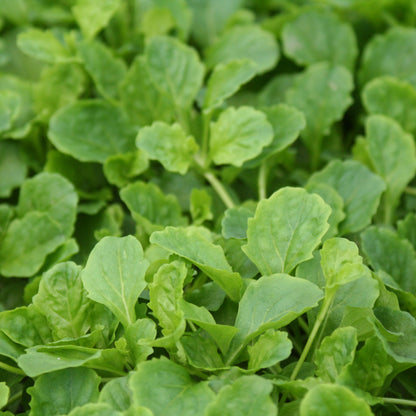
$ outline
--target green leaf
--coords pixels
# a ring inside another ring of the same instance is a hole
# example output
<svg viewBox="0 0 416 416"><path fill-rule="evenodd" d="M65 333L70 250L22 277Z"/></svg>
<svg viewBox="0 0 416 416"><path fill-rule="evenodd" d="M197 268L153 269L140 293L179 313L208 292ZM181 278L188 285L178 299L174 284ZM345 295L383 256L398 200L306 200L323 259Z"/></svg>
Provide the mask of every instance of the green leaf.
<svg viewBox="0 0 416 416"><path fill-rule="evenodd" d="M376 173L383 178L387 186L386 197L391 204L391 208L395 208L399 198L408 183L414 177L416 170L416 154L414 140L412 136L404 132L399 124L387 117L380 115L373 115L368 117L366 124L366 134L369 154Z"/></svg>
<svg viewBox="0 0 416 416"><path fill-rule="evenodd" d="M330 214L330 209L319 196L307 193L303 188L284 187L267 199L259 202L254 218L249 219L247 235L249 243L242 249L258 268L263 275L282 272L290 272L300 263L312 257L312 252L320 242L328 227L327 220Z"/></svg>
<svg viewBox="0 0 416 416"><path fill-rule="evenodd" d="M65 242L66 238L61 228L48 214L41 212L34 211L27 214L21 219L16 219L12 221L5 235L0 248L0 270L2 275L8 277L28 277L33 275L40 269L48 255Z"/></svg>
<svg viewBox="0 0 416 416"><path fill-rule="evenodd" d="M136 365L140 362L146 360L147 357L153 353L153 348L148 345L151 341L155 339L157 334L156 325L153 320L146 318L142 318L144 319L139 319L134 323L126 328L125 335L126 340L129 348L133 357L133 361Z"/></svg>
<svg viewBox="0 0 416 416"><path fill-rule="evenodd" d="M235 166L240 166L246 161L258 156L266 145L270 144L273 138L273 129L266 117L263 113L250 107L241 107L237 109L231 107L221 113L217 121L211 124L210 145L210 156L216 165L225 164L231 164Z"/></svg>
<svg viewBox="0 0 416 416"><path fill-rule="evenodd" d="M246 239L247 235L248 220L253 217L254 213L252 210L246 207L238 207L236 208L231 208L226 210L223 218L221 222L222 228L222 234L225 238Z"/></svg>
<svg viewBox="0 0 416 416"><path fill-rule="evenodd" d="M6 383L4 382L0 382L0 409L4 407L8 402L9 398L10 390Z"/></svg>
<svg viewBox="0 0 416 416"><path fill-rule="evenodd" d="M136 145L147 153L150 159L156 159L163 165L166 170L173 172L177 172L183 175L187 172L193 161L193 156L198 149L198 147L193 137L186 134L178 123L171 125L161 122L155 122L150 126L146 126L140 130L136 139Z"/></svg>
<svg viewBox="0 0 416 416"><path fill-rule="evenodd" d="M37 59L51 63L59 62L62 63L74 60L66 46L59 40L51 30L43 30L35 28L30 28L18 36L17 43L18 47L26 54Z"/></svg>
<svg viewBox="0 0 416 416"><path fill-rule="evenodd" d="M299 316L316 306L323 297L323 292L314 284L304 279L297 278L281 273L262 277L258 280L251 283L246 290L239 304L235 325L240 331L237 335L237 339L246 342L270 328L278 329L287 325Z"/></svg>
<svg viewBox="0 0 416 416"><path fill-rule="evenodd" d="M88 329L87 316L88 310L90 303L79 275L81 267L71 262L57 264L50 269L43 275L39 285L38 293L33 297L33 302L44 316L45 315L56 338L59 339L67 337L72 338L76 338L85 334Z"/></svg>
<svg viewBox="0 0 416 416"><path fill-rule="evenodd" d="M352 391L345 387L333 384L321 384L310 390L305 396L301 403L300 410L300 416L334 416L332 415L347 416L351 415L358 416L372 416L373 414L368 404L362 399L356 396Z"/></svg>
<svg viewBox="0 0 416 416"><path fill-rule="evenodd" d="M399 287L406 291L416 294L416 282L414 277L416 273L416 253L413 247L409 241L401 238L393 231L389 229L373 226L365 230L361 235L362 245L362 249L372 267L376 272L381 270L390 275Z"/></svg>
<svg viewBox="0 0 416 416"><path fill-rule="evenodd" d="M213 220L213 214L211 210L212 203L212 199L210 194L206 190L202 189L195 188L191 190L190 203L190 210L193 222L195 225L199 225L203 223L208 220Z"/></svg>
<svg viewBox="0 0 416 416"><path fill-rule="evenodd" d="M67 237L71 236L73 232L76 215L76 209L78 198L73 186L69 181L60 175L55 173L48 173L44 172L37 175L25 181L21 187L17 209L17 215L22 218L34 211L48 214L51 219L59 226L61 233Z"/></svg>
<svg viewBox="0 0 416 416"><path fill-rule="evenodd" d="M72 10L76 21L81 29L82 33L87 39L91 39L107 25L110 19L119 7L121 2L118 0L76 0Z"/></svg>
<svg viewBox="0 0 416 416"><path fill-rule="evenodd" d="M328 134L329 130L333 123L341 119L345 111L352 104L351 94L353 87L353 80L350 72L344 67L337 65L333 65L327 62L321 62L309 66L304 72L297 76L293 84L286 92L286 99L287 103L294 106L303 112L306 120L306 126L301 135L306 145L311 151L314 158L320 151L322 137ZM320 97L319 102L316 101L316 97Z"/></svg>
<svg viewBox="0 0 416 416"><path fill-rule="evenodd" d="M256 72L261 73L265 72L273 68L277 63L280 52L276 41L271 33L265 31L257 26L246 25L232 27L224 32L205 52L206 62L208 68L212 68L221 63L225 64L231 61L244 59L252 61L256 66Z"/></svg>
<svg viewBox="0 0 416 416"><path fill-rule="evenodd" d="M99 93L106 98L115 98L118 93L118 86L125 76L127 71L124 62L120 59L115 57L110 49L103 44L95 40L88 41L84 40L77 45L78 52L83 63L87 71L93 79Z"/></svg>
<svg viewBox="0 0 416 416"><path fill-rule="evenodd" d="M148 234L151 234L153 231L162 229L162 226L184 226L187 222L186 218L181 215L181 208L177 199L174 195L165 194L153 183L136 182L125 187L120 191L120 196L123 201L131 212L138 223L142 225Z"/></svg>
<svg viewBox="0 0 416 416"><path fill-rule="evenodd" d="M104 163L107 157L120 153L130 152L134 150L134 133L129 124L126 115L120 108L106 102L99 100L82 100L74 103L62 108L54 114L50 121L48 135L49 139L61 152L68 154L81 161L87 161Z"/></svg>
<svg viewBox="0 0 416 416"><path fill-rule="evenodd" d="M176 416L180 414L182 416L204 416L207 405L214 399L215 395L206 382L198 382L194 381L185 369L181 366L164 358L160 359L155 359L139 364L136 371L130 376L129 385L133 393L133 402L137 405L147 407L153 412L154 416Z"/></svg>
<svg viewBox="0 0 416 416"><path fill-rule="evenodd" d="M363 260L358 251L358 246L353 242L343 238L332 238L324 242L322 249L320 249L322 270L326 280L326 290L331 290L360 278L365 277L371 278L371 271L363 264Z"/></svg>
<svg viewBox="0 0 416 416"><path fill-rule="evenodd" d="M133 62L128 71L126 76L120 85L120 96L123 107L132 122L138 125L147 125L157 120L169 122L173 119L175 109L171 98L168 93L159 89L157 84L153 80L150 73L150 69L144 56L138 56Z"/></svg>
<svg viewBox="0 0 416 416"><path fill-rule="evenodd" d="M362 92L362 99L367 111L371 114L383 114L392 118L398 122L405 130L414 133L416 132L416 90L414 86L407 82L388 76L385 76L374 79L366 84Z"/></svg>
<svg viewBox="0 0 416 416"><path fill-rule="evenodd" d="M205 112L210 112L214 109L221 106L225 100L236 93L240 89L242 85L246 83L256 75L256 65L253 61L246 59L239 59L216 65L207 83L203 107Z"/></svg>
<svg viewBox="0 0 416 416"><path fill-rule="evenodd" d="M203 236L197 229L192 227L182 228L167 227L162 231L154 232L150 238L150 242L157 245L186 259L193 263L219 285L228 295L232 300L237 301L241 298L242 281L241 276L237 273L233 272L225 257L224 253L221 247L212 243Z"/></svg>
<svg viewBox="0 0 416 416"><path fill-rule="evenodd" d="M385 185L382 179L359 162L351 160L344 161L336 160L332 160L325 168L311 176L309 182L314 183L314 182L323 183L332 186L339 194L343 198L346 217L339 225L339 231L341 235L359 231L370 224L372 217L376 211L379 203L381 194L385 189Z"/></svg>
<svg viewBox="0 0 416 416"><path fill-rule="evenodd" d="M31 397L30 406L32 416L55 416L66 414L76 407L81 406L91 401L97 400L98 396L98 387L101 380L93 370L82 368L75 368L73 369L67 369L43 375L36 379L34 386L29 388L28 391Z"/></svg>
<svg viewBox="0 0 416 416"><path fill-rule="evenodd" d="M11 141L0 141L0 197L3 198L9 197L13 189L21 185L23 182L26 176L28 168L23 156L22 148L18 143Z"/></svg>
<svg viewBox="0 0 416 416"><path fill-rule="evenodd" d="M162 345L166 348L172 348L183 334L185 330L186 324L183 311L181 310L180 301L183 296L183 287L185 279L187 275L187 268L184 262L180 261L174 261L171 263L162 265L153 277L153 281L149 285L149 292L150 300L148 304L149 308L153 311L153 315L157 318L161 327L164 338L156 340L152 345Z"/></svg>
<svg viewBox="0 0 416 416"><path fill-rule="evenodd" d="M90 255L86 265L81 274L81 278L90 298L97 302L104 304L107 308L111 310L120 322L126 327L135 321L135 305L139 296L146 286L144 276L149 263L144 257L141 245L135 237L131 236L121 238L115 237L105 237L95 246Z"/></svg>
<svg viewBox="0 0 416 416"><path fill-rule="evenodd" d="M270 381L255 375L251 375L241 377L232 384L221 389L213 402L209 406L205 416L234 416L243 415L252 416L256 415L273 416L277 414L276 406L270 396L272 389L272 385Z"/></svg>
<svg viewBox="0 0 416 416"><path fill-rule="evenodd" d="M157 88L169 97L178 109L188 109L191 105L201 87L204 73L204 67L199 58L195 50L173 38L165 37L152 37L146 47L145 56L149 72L152 79Z"/></svg>
<svg viewBox="0 0 416 416"><path fill-rule="evenodd" d="M406 215L404 219L397 222L397 232L400 237L409 241L413 246L416 250L416 214L411 212Z"/></svg>
<svg viewBox="0 0 416 416"><path fill-rule="evenodd" d="M132 393L128 385L128 376L123 377L115 378L104 385L101 391L100 390L99 402L105 403L109 404L113 408L120 411L126 410L130 407L132 399Z"/></svg>
<svg viewBox="0 0 416 416"><path fill-rule="evenodd" d="M384 75L390 75L416 86L416 71L414 64L416 57L416 52L413 46L416 40L416 29L403 27L392 27L385 33L374 36L372 40L368 42L364 50L361 66L360 77L361 84L364 84L374 78Z"/></svg>
<svg viewBox="0 0 416 416"><path fill-rule="evenodd" d="M252 345L249 345L247 349L249 356L248 369L256 372L261 369L271 367L284 360L289 357L292 349L292 343L288 338L288 334L285 332L269 329L264 334L260 335L256 342Z"/></svg>
<svg viewBox="0 0 416 416"><path fill-rule="evenodd" d="M89 403L80 407L77 407L70 412L67 416L122 416L121 413L115 410L110 406L104 403Z"/></svg>
<svg viewBox="0 0 416 416"><path fill-rule="evenodd" d="M342 328L338 328L329 336L325 337L317 350L315 354L314 361L317 368L316 375L326 382L336 382L341 373L343 372L344 368L354 360L355 350L358 344L357 337L357 330L352 327L346 327Z"/></svg>
<svg viewBox="0 0 416 416"><path fill-rule="evenodd" d="M358 51L354 31L350 25L342 22L337 16L325 10L313 9L305 9L293 20L288 22L284 27L282 33L283 48L286 55L291 58L299 65L308 65L323 61L326 61L353 69L354 64ZM342 44L342 48L338 46Z"/></svg>

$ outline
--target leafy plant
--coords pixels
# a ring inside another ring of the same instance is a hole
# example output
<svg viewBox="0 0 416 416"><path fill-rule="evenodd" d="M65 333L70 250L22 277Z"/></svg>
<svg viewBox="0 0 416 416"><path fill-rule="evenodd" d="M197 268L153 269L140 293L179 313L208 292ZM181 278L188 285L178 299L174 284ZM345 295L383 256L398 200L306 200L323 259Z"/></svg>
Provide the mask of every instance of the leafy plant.
<svg viewBox="0 0 416 416"><path fill-rule="evenodd" d="M117 416L358 415L416 415L416 149L416 9L413 0L354 1L276 0L1 0L0 11L0 416Z"/></svg>

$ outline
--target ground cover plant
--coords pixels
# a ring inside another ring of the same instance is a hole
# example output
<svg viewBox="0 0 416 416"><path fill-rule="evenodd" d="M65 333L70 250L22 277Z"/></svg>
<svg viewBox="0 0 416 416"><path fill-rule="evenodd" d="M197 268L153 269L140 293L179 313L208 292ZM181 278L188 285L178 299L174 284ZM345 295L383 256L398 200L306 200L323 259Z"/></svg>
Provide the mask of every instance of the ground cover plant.
<svg viewBox="0 0 416 416"><path fill-rule="evenodd" d="M235 416L416 415L416 149L416 2L408 0L0 0L0 415L61 416Z"/></svg>

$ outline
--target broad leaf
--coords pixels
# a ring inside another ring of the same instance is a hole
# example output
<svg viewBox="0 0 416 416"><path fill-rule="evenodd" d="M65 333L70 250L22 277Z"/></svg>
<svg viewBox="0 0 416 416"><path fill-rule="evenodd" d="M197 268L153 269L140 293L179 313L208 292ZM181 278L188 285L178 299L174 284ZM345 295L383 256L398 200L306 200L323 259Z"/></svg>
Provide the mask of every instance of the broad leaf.
<svg viewBox="0 0 416 416"><path fill-rule="evenodd" d="M101 303L110 309L119 320L126 327L135 321L135 305L139 296L147 284L144 278L146 270L148 266L148 262L144 257L141 245L135 237L131 236L121 238L113 237L105 237L95 246L90 255L86 265L81 274L81 278L90 298L97 302Z"/></svg>
<svg viewBox="0 0 416 416"><path fill-rule="evenodd" d="M265 200L260 201L254 217L249 219L247 232L248 244L242 248L247 255L256 265L263 275L282 272L290 272L300 263L312 257L312 253L316 246L320 243L321 239L328 229L328 220L330 213L330 209L319 196L307 193L304 189L287 187L281 189Z"/></svg>
<svg viewBox="0 0 416 416"><path fill-rule="evenodd" d="M122 414L111 407L111 406L104 403L89 403L80 407L77 407L68 414L68 416L122 416Z"/></svg>
<svg viewBox="0 0 416 416"><path fill-rule="evenodd" d="M241 107L237 109L231 107L221 113L217 121L211 124L210 145L210 155L216 165L231 164L235 166L240 166L246 161L258 156L266 145L270 144L273 138L273 129L266 117L263 113L250 107Z"/></svg>
<svg viewBox="0 0 416 416"><path fill-rule="evenodd" d="M27 171L27 165L24 159L22 149L17 142L10 141L0 141L0 197L3 198L9 197L13 189L21 185L26 177Z"/></svg>
<svg viewBox="0 0 416 416"><path fill-rule="evenodd" d="M163 165L166 170L173 172L177 172L184 175L193 161L193 157L198 147L193 137L186 134L178 123L171 125L161 122L154 122L151 126L145 127L140 130L136 140L137 147L144 150L151 159L156 159Z"/></svg>
<svg viewBox="0 0 416 416"><path fill-rule="evenodd" d="M111 380L103 386L102 390L100 391L99 402L105 403L109 404L113 408L121 411L126 410L131 406L132 393L128 385L128 376L117 378Z"/></svg>

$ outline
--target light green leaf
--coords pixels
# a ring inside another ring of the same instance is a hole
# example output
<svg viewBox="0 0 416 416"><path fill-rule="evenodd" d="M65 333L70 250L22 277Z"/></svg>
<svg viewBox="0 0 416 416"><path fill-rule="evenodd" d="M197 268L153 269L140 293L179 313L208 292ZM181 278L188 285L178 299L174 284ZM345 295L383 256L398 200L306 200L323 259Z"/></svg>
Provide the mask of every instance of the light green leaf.
<svg viewBox="0 0 416 416"><path fill-rule="evenodd" d="M37 59L51 63L58 62L64 63L74 60L66 46L60 42L51 30L43 30L35 28L31 28L22 33L18 36L17 43L18 46L24 53Z"/></svg>
<svg viewBox="0 0 416 416"><path fill-rule="evenodd" d="M148 169L149 165L149 159L145 152L138 149L136 151L110 156L105 162L103 167L105 176L110 183L120 187L126 186L131 179L139 175Z"/></svg>
<svg viewBox="0 0 416 416"><path fill-rule="evenodd" d="M155 84L150 74L150 69L144 56L138 56L133 62L120 86L120 97L124 109L133 123L139 125L146 125L150 124L154 121L159 120L167 122L171 122L174 116L174 105L171 98L168 93L159 89L157 84Z"/></svg>
<svg viewBox="0 0 416 416"><path fill-rule="evenodd" d="M285 332L269 329L264 334L260 335L256 342L252 345L249 345L247 349L249 356L248 369L256 372L261 369L271 367L284 360L289 357L292 349L292 343L288 338L288 334Z"/></svg>
<svg viewBox="0 0 416 416"><path fill-rule="evenodd" d="M414 86L407 82L388 76L384 76L374 79L366 84L362 92L362 99L367 111L372 114L383 114L394 119L406 130L413 133L416 133L416 90Z"/></svg>
<svg viewBox="0 0 416 416"><path fill-rule="evenodd" d="M411 135L404 132L399 124L387 117L380 115L373 115L368 117L366 124L366 134L369 154L376 173L383 178L387 186L386 194L385 196L391 204L391 208L395 208L401 195L409 181L412 179L416 171L416 155L414 139Z"/></svg>
<svg viewBox="0 0 416 416"><path fill-rule="evenodd" d="M254 216L254 212L250 209L242 206L243 207L231 208L226 210L224 214L223 218L221 222L222 228L222 235L227 239L231 238L240 239L246 239L247 235L248 220Z"/></svg>
<svg viewBox="0 0 416 416"><path fill-rule="evenodd" d="M29 388L28 391L31 397L30 406L32 416L53 416L64 415L70 412L75 407L84 405L89 402L97 400L98 396L98 388L101 380L92 369L75 368L73 369L67 369L43 375L36 379L34 386Z"/></svg>
<svg viewBox="0 0 416 416"><path fill-rule="evenodd" d="M61 233L67 237L71 236L73 232L76 215L76 209L78 198L72 183L60 175L55 173L51 173L43 172L25 181L21 187L17 209L17 215L22 218L34 211L48 214L50 217L60 229Z"/></svg>
<svg viewBox="0 0 416 416"><path fill-rule="evenodd" d="M0 409L4 407L8 402L9 398L10 390L6 383L3 381L4 382L0 382Z"/></svg>
<svg viewBox="0 0 416 416"><path fill-rule="evenodd" d="M411 212L406 215L406 217L402 220L397 221L397 232L400 237L407 240L412 243L413 246L416 250L416 213Z"/></svg>
<svg viewBox="0 0 416 416"><path fill-rule="evenodd" d="M26 176L28 168L23 156L23 152L21 146L17 143L13 141L0 141L0 197L5 198L9 197L13 189L21 185L23 182Z"/></svg>
<svg viewBox="0 0 416 416"><path fill-rule="evenodd" d="M27 214L21 219L16 219L12 221L5 235L0 248L0 270L2 275L6 277L28 277L33 275L40 269L48 255L65 242L66 238L62 231L61 227L46 213L34 211Z"/></svg>
<svg viewBox="0 0 416 416"><path fill-rule="evenodd" d="M115 237L105 237L95 246L90 255L86 265L81 274L81 278L90 298L97 302L104 304L108 308L109 308L125 327L131 324L135 321L135 305L139 296L146 286L144 276L149 263L144 257L141 245L137 239L131 236L121 238Z"/></svg>
<svg viewBox="0 0 416 416"><path fill-rule="evenodd" d="M351 363L354 359L355 351L358 343L357 338L357 330L352 327L345 327L343 328L338 328L329 336L325 337L317 350L315 354L314 361L317 368L316 373L324 382L336 382L339 376L347 365Z"/></svg>
<svg viewBox="0 0 416 416"><path fill-rule="evenodd" d="M84 40L77 45L78 52L83 63L87 71L93 79L96 86L100 94L107 98L115 98L118 93L118 86L123 79L127 71L125 63L120 59L115 57L110 49L103 44L96 40L92 40L88 41Z"/></svg>
<svg viewBox="0 0 416 416"><path fill-rule="evenodd" d="M376 211L379 203L381 194L385 189L385 185L382 179L373 173L358 161L348 160L346 161L332 160L325 168L311 176L309 181L327 184L333 187L343 199L344 203L344 211L347 217L339 224L339 231L341 235L359 231L369 224L373 215Z"/></svg>
<svg viewBox="0 0 416 416"><path fill-rule="evenodd" d="M304 72L297 76L293 84L286 92L286 99L287 103L296 107L304 113L306 121L306 128L302 131L301 136L305 143L312 153L313 157L320 153L322 137L328 134L329 130L333 123L341 119L344 113L352 102L351 94L353 87L353 81L351 73L344 67L335 65L325 62L310 65ZM321 97L317 102L316 97Z"/></svg>
<svg viewBox="0 0 416 416"><path fill-rule="evenodd" d="M155 122L150 126L146 126L140 130L136 139L136 145L147 153L150 159L156 159L163 165L166 170L173 172L177 172L183 175L188 171L189 167L193 161L193 156L198 149L198 147L193 137L186 134L180 125L177 123L170 125L163 122Z"/></svg>
<svg viewBox="0 0 416 416"><path fill-rule="evenodd" d="M174 253L188 260L194 264L205 273L213 280L229 295L232 300L237 301L241 298L242 281L241 276L237 273L233 272L225 257L224 253L221 247L212 243L208 240L196 229L191 227L183 228L166 227L163 231L154 232L150 238L150 242L158 245L169 251Z"/></svg>
<svg viewBox="0 0 416 416"><path fill-rule="evenodd" d="M319 196L307 193L303 188L284 187L267 199L259 202L254 218L248 219L248 229L247 234L248 244L242 248L263 275L282 272L290 273L298 264L312 257L312 252L319 243L329 227L327 221L331 211L329 206L325 204Z"/></svg>
<svg viewBox="0 0 416 416"><path fill-rule="evenodd" d="M207 88L205 94L204 103L203 107L205 112L209 112L222 105L224 101L238 91L242 85L246 83L256 75L256 65L253 61L246 59L239 59L216 65L207 83Z"/></svg>
<svg viewBox="0 0 416 416"><path fill-rule="evenodd" d="M155 339L157 334L156 325L154 321L147 318L142 318L144 319L139 319L134 323L126 328L125 333L125 337L130 351L133 357L133 361L136 365L140 362L146 360L147 357L153 353L153 348L148 345L152 343L148 341L151 341Z"/></svg>
<svg viewBox="0 0 416 416"><path fill-rule="evenodd" d="M104 403L89 403L80 407L77 407L70 412L67 416L122 416L122 414L111 407L111 406Z"/></svg>
<svg viewBox="0 0 416 416"><path fill-rule="evenodd" d="M243 376L237 379L232 385L226 386L221 389L213 402L209 406L205 416L238 416L243 414L247 416L254 416L260 414L266 416L275 416L277 413L277 408L270 396L272 389L272 385L270 381L255 375Z"/></svg>
<svg viewBox="0 0 416 416"><path fill-rule="evenodd" d="M332 416L336 415L343 416L348 416L352 415L357 416L372 416L373 414L368 404L362 399L356 396L352 391L345 387L333 384L321 384L308 391L301 403L300 410L300 416Z"/></svg>
<svg viewBox="0 0 416 416"><path fill-rule="evenodd" d="M299 65L308 65L323 61L327 61L336 64L342 65L352 70L358 53L357 45L354 32L352 28L349 24L344 23L334 14L322 9L306 9L298 14L294 20L288 22L284 27L282 33L283 48L286 55L291 58Z"/></svg>
<svg viewBox="0 0 416 416"><path fill-rule="evenodd" d="M137 222L143 226L148 234L161 229L165 226L184 226L187 222L186 218L181 215L181 208L177 199L174 195L169 194L165 194L153 183L136 182L121 189L120 194L121 198L133 215Z"/></svg>
<svg viewBox="0 0 416 416"><path fill-rule="evenodd" d="M393 231L389 229L374 226L365 230L361 235L362 245L362 249L370 264L376 272L381 270L390 275L401 289L416 294L416 281L414 277L416 274L416 253L413 247L409 241L401 238Z"/></svg>
<svg viewBox="0 0 416 416"><path fill-rule="evenodd" d="M176 416L180 414L182 416L204 416L207 405L214 399L215 395L206 382L197 382L193 380L184 367L166 359L162 358L141 363L130 377L129 386L133 393L133 402L137 405L147 407L153 412L154 416Z"/></svg>
<svg viewBox="0 0 416 416"><path fill-rule="evenodd" d="M49 139L61 152L68 154L81 161L87 161L104 163L107 157L120 153L130 152L134 150L134 133L129 124L125 113L118 107L100 100L82 100L74 103L62 108L54 114L50 121L48 135Z"/></svg>
<svg viewBox="0 0 416 416"><path fill-rule="evenodd" d="M213 213L211 212L212 200L211 196L208 192L203 189L194 188L191 192L190 201L190 210L194 225L199 225L208 220L213 220Z"/></svg>
<svg viewBox="0 0 416 416"><path fill-rule="evenodd" d="M110 19L120 5L120 0L76 0L75 5L72 7L72 11L77 22L84 36L88 39L95 37L95 35L107 25Z"/></svg>
<svg viewBox="0 0 416 416"><path fill-rule="evenodd" d="M173 38L160 36L151 38L146 46L145 56L150 75L157 88L169 97L178 109L188 109L191 105L202 85L202 81L204 73L204 67L200 60L196 51L190 47Z"/></svg>
<svg viewBox="0 0 416 416"><path fill-rule="evenodd" d="M267 120L265 114L250 107L241 107L237 109L231 107L221 113L217 121L211 124L210 147L210 156L216 164L231 164L235 166L240 166L246 161L258 156L266 145L270 144L273 138L273 128Z"/></svg>
<svg viewBox="0 0 416 416"><path fill-rule="evenodd" d="M340 286L353 281L362 277L366 277L371 278L371 272L363 263L363 258L359 255L358 246L353 242L343 238L332 238L324 242L322 249L320 250L321 258L321 267L326 280L326 290L335 290Z"/></svg>
<svg viewBox="0 0 416 416"><path fill-rule="evenodd" d="M364 84L374 78L384 75L391 75L403 81L407 81L416 87L416 70L414 65L416 61L416 51L414 47L416 40L416 29L408 27L392 27L386 32L373 37L367 44L364 50L361 66L360 79L361 83Z"/></svg>
<svg viewBox="0 0 416 416"><path fill-rule="evenodd" d="M183 311L181 310L180 301L183 296L183 286L187 273L187 268L184 262L180 261L174 261L171 263L162 265L153 277L153 281L149 285L149 292L150 300L148 304L149 308L153 311L153 315L157 318L161 327L164 338L156 340L152 345L162 345L166 348L172 348L183 334L185 330L186 324Z"/></svg>
<svg viewBox="0 0 416 416"><path fill-rule="evenodd" d="M105 403L109 404L113 408L120 411L126 410L130 407L132 398L132 393L128 385L128 376L123 377L115 378L104 385L101 391L100 390L99 402Z"/></svg>
<svg viewBox="0 0 416 416"><path fill-rule="evenodd" d="M71 262L67 262L58 264L50 269L43 275L39 285L38 293L33 297L33 302L44 316L45 315L56 338L59 339L67 337L72 338L76 338L85 334L88 329L87 314L90 303L79 275L81 267Z"/></svg>
<svg viewBox="0 0 416 416"><path fill-rule="evenodd" d="M251 60L256 66L256 72L261 73L265 72L273 68L277 63L280 53L277 43L272 34L264 30L257 26L244 25L232 27L224 32L205 52L207 67L212 68L221 63L227 63L231 61L244 59Z"/></svg>
<svg viewBox="0 0 416 416"><path fill-rule="evenodd" d="M240 302L235 324L240 331L237 335L237 340L246 342L270 328L278 329L287 325L299 316L316 306L323 297L323 292L314 284L304 279L297 278L281 273L262 277L258 280L251 283L246 290Z"/></svg>

